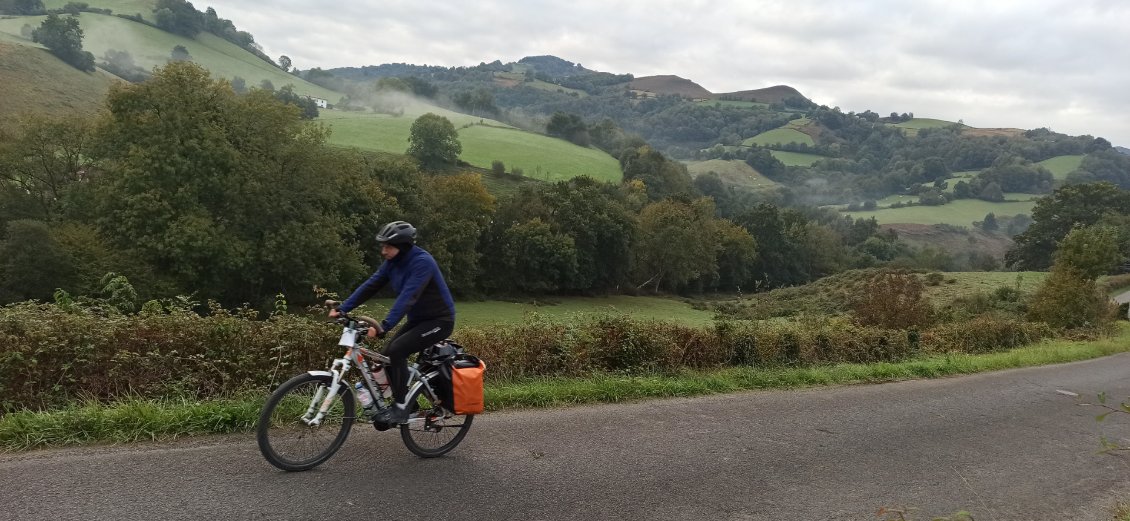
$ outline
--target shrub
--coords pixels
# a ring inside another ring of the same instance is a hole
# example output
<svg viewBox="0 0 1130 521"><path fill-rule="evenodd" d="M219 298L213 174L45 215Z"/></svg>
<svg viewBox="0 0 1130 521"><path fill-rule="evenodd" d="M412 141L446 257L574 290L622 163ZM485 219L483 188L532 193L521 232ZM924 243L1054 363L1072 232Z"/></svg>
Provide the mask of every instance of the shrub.
<svg viewBox="0 0 1130 521"><path fill-rule="evenodd" d="M1010 349L1035 342L1053 335L1052 329L1045 324L1013 319L1004 319L982 316L970 320L940 325L924 333L921 340L924 350L930 352L949 352L953 351L979 353Z"/></svg>
<svg viewBox="0 0 1130 521"><path fill-rule="evenodd" d="M50 409L82 399L109 401L128 397L212 399L250 390L263 393L300 371L324 368L332 357L340 356L337 327L322 321L321 316L277 313L264 321L247 308L227 312L214 305L206 316L187 311L196 305L188 299L146 303L139 314L123 315L104 307L98 311L73 303L67 305L23 303L0 308L0 414L21 409ZM488 363L488 378L495 381L553 376L581 376L596 373L649 374L735 365L771 366L894 361L913 355L917 350L982 352L1019 346L1051 335L1050 326L987 316L918 332L856 324L847 317L804 315L789 320L749 321L716 321L712 326L696 328L667 322L634 320L625 315L601 314L554 322L532 313L522 324L458 329L453 338Z"/></svg>
<svg viewBox="0 0 1130 521"><path fill-rule="evenodd" d="M855 295L853 309L858 323L862 325L901 329L928 325L932 320L932 309L927 299L922 295L923 286L918 277L911 273L885 272L875 276L865 284Z"/></svg>
<svg viewBox="0 0 1130 521"><path fill-rule="evenodd" d="M491 169L494 174L499 175L503 175L505 172L505 166L503 162L499 160L494 160L491 165Z"/></svg>
<svg viewBox="0 0 1130 521"><path fill-rule="evenodd" d="M1105 293L1099 290L1094 280L1086 277L1074 269L1057 265L1032 297L1028 313L1029 319L1044 322L1057 329L1066 329L1096 327L1103 327L1112 321L1115 311Z"/></svg>
<svg viewBox="0 0 1130 521"><path fill-rule="evenodd" d="M6 346L0 354L0 411L22 407L43 408L60 405L80 396L107 399L133 394L144 396L185 395L202 399L250 388L271 386L286 380L297 371L323 365L338 333L326 324L299 316L279 316L266 320L252 320L254 312L212 314L204 317L187 311L130 315L92 311L82 308L67 310L60 306L23 303L0 308L0 344Z"/></svg>
<svg viewBox="0 0 1130 521"><path fill-rule="evenodd" d="M936 272L932 272L925 276L925 284L929 286L939 286L945 279L944 275Z"/></svg>

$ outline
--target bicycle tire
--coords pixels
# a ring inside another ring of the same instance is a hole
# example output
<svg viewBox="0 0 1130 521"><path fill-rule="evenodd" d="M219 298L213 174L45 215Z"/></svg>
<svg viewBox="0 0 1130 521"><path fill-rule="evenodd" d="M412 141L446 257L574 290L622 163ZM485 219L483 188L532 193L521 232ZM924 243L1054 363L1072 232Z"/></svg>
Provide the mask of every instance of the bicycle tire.
<svg viewBox="0 0 1130 521"><path fill-rule="evenodd" d="M453 450L465 437L473 422L474 415L456 415L430 403L422 386L411 395L409 400L411 415L408 423L401 425L401 437L407 448L416 455L423 458L432 458L441 456Z"/></svg>
<svg viewBox="0 0 1130 521"><path fill-rule="evenodd" d="M305 373L296 376L284 383L272 393L263 407L256 429L258 445L265 459L277 468L291 472L309 470L327 461L343 444L351 429L354 419L355 406L352 393L344 381L337 394L341 400L335 400L322 423L316 426L308 426L301 418L319 387L328 387L333 380L330 376ZM291 449L296 446L312 446L316 452L304 457L291 456ZM328 445L320 449L322 440L328 441Z"/></svg>

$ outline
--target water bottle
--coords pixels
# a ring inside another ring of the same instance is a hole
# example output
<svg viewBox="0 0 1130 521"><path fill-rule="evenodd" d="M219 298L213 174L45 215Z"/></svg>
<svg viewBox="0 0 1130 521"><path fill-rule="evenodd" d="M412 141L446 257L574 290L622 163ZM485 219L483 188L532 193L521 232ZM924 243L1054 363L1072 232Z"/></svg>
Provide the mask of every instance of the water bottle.
<svg viewBox="0 0 1130 521"><path fill-rule="evenodd" d="M364 382L356 382L357 395L359 400L364 409L369 409L373 407L374 401L370 391L364 386Z"/></svg>
<svg viewBox="0 0 1130 521"><path fill-rule="evenodd" d="M381 367L373 372L373 377L377 386L382 392L383 397L387 399L392 396L392 392L385 368Z"/></svg>

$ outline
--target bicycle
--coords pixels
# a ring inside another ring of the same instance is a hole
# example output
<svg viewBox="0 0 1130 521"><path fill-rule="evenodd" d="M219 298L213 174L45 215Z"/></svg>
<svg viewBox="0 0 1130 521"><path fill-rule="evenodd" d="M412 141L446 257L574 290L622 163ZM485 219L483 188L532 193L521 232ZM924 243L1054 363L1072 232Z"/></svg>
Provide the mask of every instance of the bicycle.
<svg viewBox="0 0 1130 521"><path fill-rule="evenodd" d="M338 345L346 349L343 357L334 359L329 369L324 371L311 370L296 376L281 385L270 395L261 411L256 431L259 449L268 462L284 471L305 471L324 463L342 446L356 420L373 424L378 431L385 431L394 426L374 421L376 414L392 405L390 398L384 398L387 390L377 383L374 371L382 371L391 361L385 356L362 346L379 322L369 317L342 314L334 321L344 327ZM454 412L443 367L463 354L462 348L448 339L424 349L410 367L406 403L410 413L408 422L400 426L401 438L408 449L419 457L430 458L441 456L452 450L463 440L472 424L475 415L459 415ZM360 371L362 385L373 397L373 406L356 416L357 386L345 379L354 367Z"/></svg>

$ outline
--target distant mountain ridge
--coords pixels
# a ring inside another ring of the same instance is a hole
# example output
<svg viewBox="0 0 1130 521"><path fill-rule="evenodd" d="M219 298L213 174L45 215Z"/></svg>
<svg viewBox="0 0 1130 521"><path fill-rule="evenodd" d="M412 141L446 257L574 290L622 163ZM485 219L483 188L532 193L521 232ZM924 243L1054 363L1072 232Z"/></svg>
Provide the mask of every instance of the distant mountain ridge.
<svg viewBox="0 0 1130 521"><path fill-rule="evenodd" d="M533 68L542 78L561 80L592 74L615 74L588 69L579 64L552 55L525 56L516 62L505 64L498 60L469 67L449 67L396 63L327 69L333 75L354 80L363 80L384 77L415 75L424 76L447 70L466 69L482 69L498 72L513 69L515 65L525 68ZM655 75L630 79L627 86L632 90L662 95L677 95L691 99L711 99L748 101L764 103L781 102L789 98L807 99L801 92L791 86L779 85L764 88L724 93L713 93L695 82L675 75Z"/></svg>

